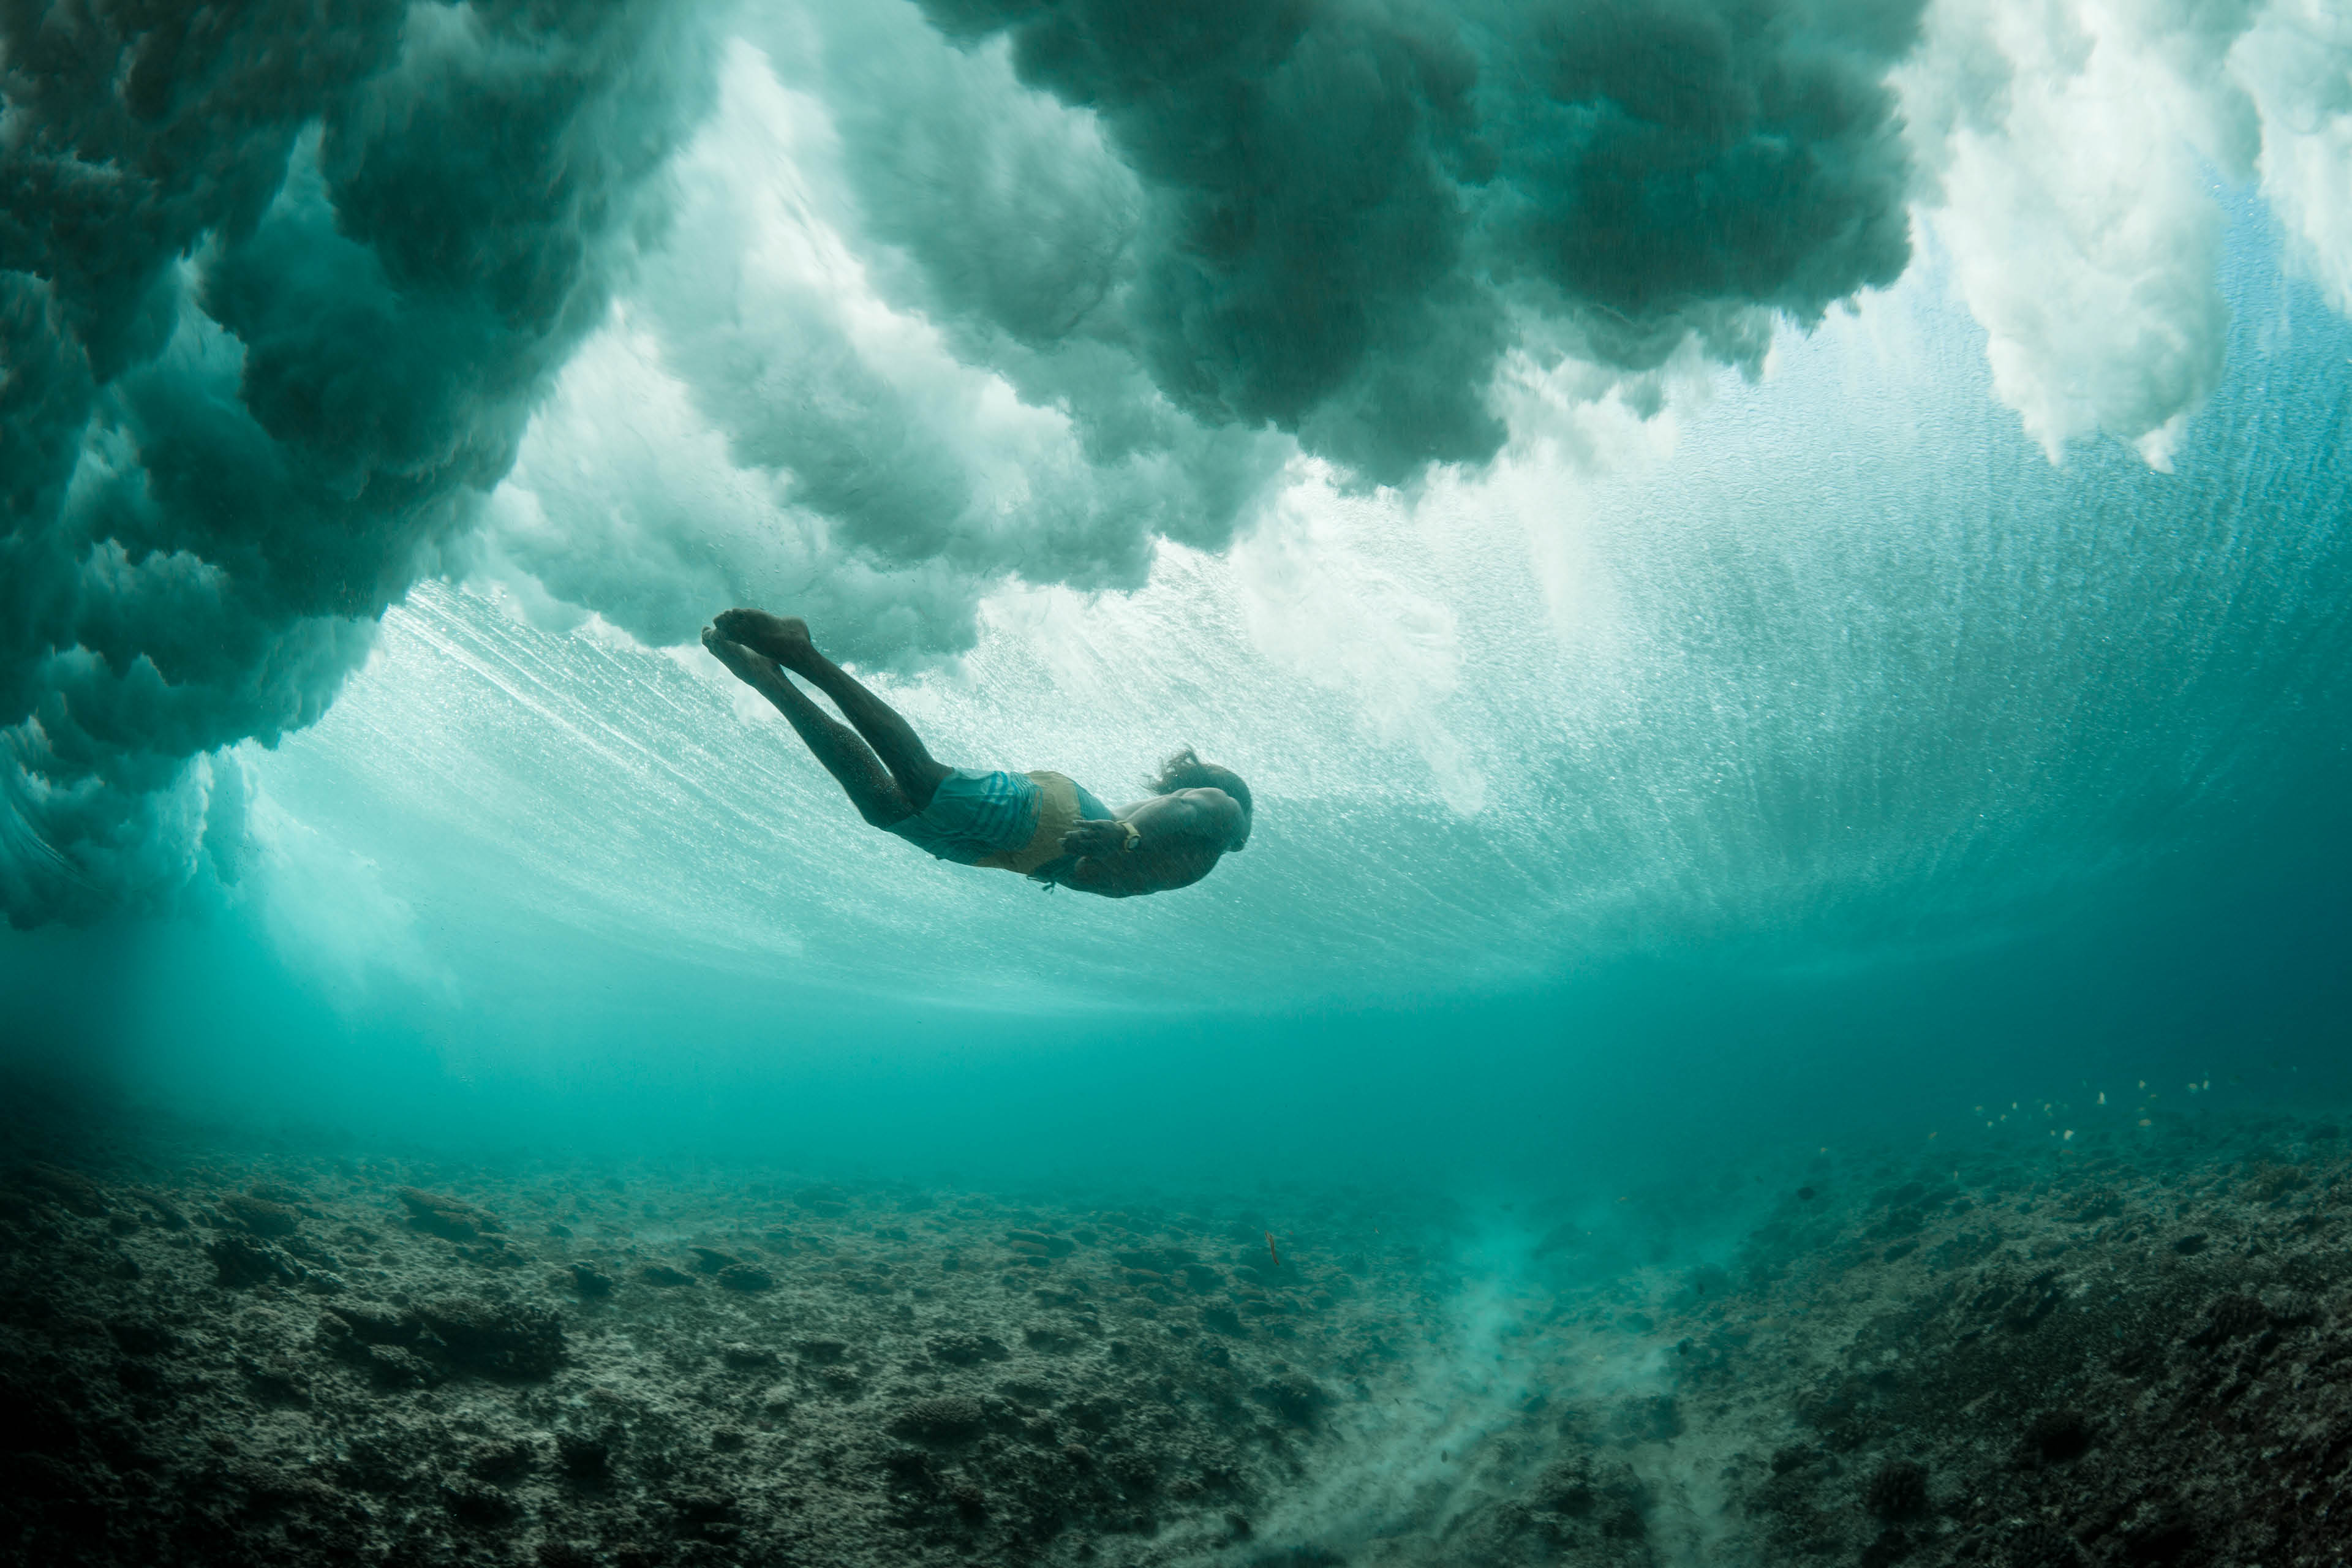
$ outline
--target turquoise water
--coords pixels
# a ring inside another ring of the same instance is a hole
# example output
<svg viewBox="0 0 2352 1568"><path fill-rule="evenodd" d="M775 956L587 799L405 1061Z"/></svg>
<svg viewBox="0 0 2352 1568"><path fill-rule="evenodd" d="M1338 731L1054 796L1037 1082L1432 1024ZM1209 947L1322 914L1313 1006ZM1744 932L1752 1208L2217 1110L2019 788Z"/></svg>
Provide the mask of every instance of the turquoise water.
<svg viewBox="0 0 2352 1568"><path fill-rule="evenodd" d="M0 6L0 1397L36 1443L0 1450L0 1538L73 1562L1013 1563L2251 1562L2327 1535L2321 1367L2343 1348L2340 1224L2352 1058L2352 13L2341 0L2142 6L2090 0L370 0L194 8ZM793 615L957 766L1061 770L1118 805L1185 746L1249 781L1253 834L1197 886L1115 901L939 862L864 823L785 724L698 642L732 605Z"/></svg>
<svg viewBox="0 0 2352 1568"><path fill-rule="evenodd" d="M2352 696L2352 328L2250 168L2209 173L2220 374L2151 463L2126 432L2050 440L2001 384L1963 264L1918 218L1738 300L1781 314L1702 319L1596 273L1473 310L1447 279L1501 276L1494 255L1425 258L1355 300L1420 323L1366 329L1373 360L1487 322L1498 364L1577 322L1589 368L1524 375L1492 419L1234 359L1230 385L1182 383L1165 276L1104 266L1106 297L1144 300L1122 329L1054 326L1085 247L1024 250L1020 225L1118 219L1112 250L1159 244L1183 181L1153 149L1150 116L984 41L1004 21L947 8L872 23L757 7L740 17L612 24L569 136L645 139L598 179L667 202L601 273L626 226L583 196L572 302L455 334L434 395L498 437L403 468L404 426L298 427L263 374L288 324L257 279L378 292L390 321L453 283L351 148L360 121L289 120L282 177L249 239L158 261L160 315L59 472L83 577L253 573L254 633L211 587L131 585L71 634L18 605L30 668L8 804L8 1045L22 1066L198 1119L423 1146L688 1151L847 1169L1238 1183L1309 1173L1469 1189L1694 1169L1741 1153L1955 1135L1984 1102L2162 1091L2202 1105L2316 1104L2341 1091ZM1065 769L1114 801L1183 742L1249 777L1260 806L1254 841L1200 888L1143 901L1097 901L929 862L861 825L787 731L693 647L698 622L735 600L802 610L956 763ZM174 468L195 414L243 403L272 441L348 467L288 478L226 437ZM934 142L894 141L849 91L898 50ZM163 525L192 463L253 510L177 536ZM969 111L1027 175L957 184L951 120ZM521 223L521 195L488 185L454 204L453 234ZM1503 182L1558 126L1496 131ZM812 212L836 224L839 253L775 239ZM143 500L109 512L108 486L145 461ZM1377 225L1335 241L1367 257L1401 243ZM1832 203L1895 200L1868 170ZM1907 37L1857 55L1880 76ZM79 803L130 802L86 830Z"/></svg>
<svg viewBox="0 0 2352 1568"><path fill-rule="evenodd" d="M2135 1082L2216 1081L2207 1104L2316 1100L2341 1088L2347 638L2347 473L2352 328L2280 272L2257 209L2233 229L2231 371L2166 474L2110 446L2052 465L1988 395L1972 325L1927 281L1780 344L1763 383L1724 375L1666 453L1549 516L1540 485L1512 475L1434 485L1413 504L1343 496L1253 564L1172 551L1135 596L1025 595L995 616L962 669L890 683L948 757L1064 768L1111 794L1184 740L1241 769L1262 803L1254 842L1198 889L1139 903L1091 900L939 864L863 827L781 724L761 718L694 654L529 625L494 587L422 585L386 616L379 650L320 724L244 756L267 810L248 878L266 890L184 916L14 933L5 953L20 1050L111 1068L138 1097L228 1120L489 1147L685 1148L852 1167L1239 1181L1306 1172L1454 1183L1604 1179L1748 1151L1956 1131L1972 1103ZM1288 645L1253 594L1341 597L1328 650ZM1389 715L1361 700L1391 658L1409 689ZM1412 661L1442 637L1444 685Z"/></svg>

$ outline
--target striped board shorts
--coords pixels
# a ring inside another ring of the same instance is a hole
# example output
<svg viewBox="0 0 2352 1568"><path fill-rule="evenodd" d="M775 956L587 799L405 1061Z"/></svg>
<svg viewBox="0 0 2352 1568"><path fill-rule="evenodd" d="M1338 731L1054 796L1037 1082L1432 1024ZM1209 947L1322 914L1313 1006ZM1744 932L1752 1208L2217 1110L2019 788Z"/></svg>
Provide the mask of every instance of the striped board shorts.
<svg viewBox="0 0 2352 1568"><path fill-rule="evenodd" d="M991 856L1015 852L1027 846L1035 832L1041 790L1025 773L958 768L940 783L932 800L924 809L886 829L939 858L971 866ZM1081 785L1077 794L1082 819L1109 820L1113 813Z"/></svg>

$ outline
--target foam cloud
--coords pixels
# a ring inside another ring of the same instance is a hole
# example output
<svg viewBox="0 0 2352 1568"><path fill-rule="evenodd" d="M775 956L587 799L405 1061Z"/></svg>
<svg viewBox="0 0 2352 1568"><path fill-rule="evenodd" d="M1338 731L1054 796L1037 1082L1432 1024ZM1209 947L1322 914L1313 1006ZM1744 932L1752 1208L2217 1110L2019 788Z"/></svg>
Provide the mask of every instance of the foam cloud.
<svg viewBox="0 0 2352 1568"><path fill-rule="evenodd" d="M591 610L653 643L688 639L713 602L786 598L839 626L845 653L901 663L970 647L978 597L1007 579L1107 590L1140 586L1159 540L1221 550L1318 460L1360 482L1413 480L1433 463L1485 461L1508 431L1496 382L1583 363L1611 379L1648 375L1692 346L1752 367L1777 314L1811 320L1831 301L1899 273L1907 253L1904 153L1879 77L1910 37L1901 8L1748 7L1674 3L1484 13L1342 5L1156 12L774 5L742 15L713 118L677 162L676 228L607 337L578 364L497 508L487 563L552 618Z"/></svg>
<svg viewBox="0 0 2352 1568"><path fill-rule="evenodd" d="M341 8L101 4L0 19L0 900L16 921L100 913L241 864L245 775L222 749L312 723L372 647L375 618L425 576L494 576L543 622L602 621L673 646L724 602L788 603L823 618L848 656L913 666L971 647L982 599L1010 582L1121 591L1145 583L1162 542L1223 552L1302 482L1405 487L1519 449L1569 451L1561 407L1609 396L1642 415L1713 364L1759 370L1776 322L1801 323L1905 270L1920 200L1990 343L1997 389L2051 452L2106 431L2161 463L2219 377L2224 331L2212 172L2258 176L2308 269L2340 307L2352 303L2352 39L2327 0L1220 0L1143 8L1112 0L759 1L735 7L360 0ZM1397 588L1405 620L1442 645L1445 609ZM1269 615L1279 617L1285 544L1268 535Z"/></svg>
<svg viewBox="0 0 2352 1568"><path fill-rule="evenodd" d="M1137 180L1129 273L1097 303L1103 334L1129 342L1164 395L1205 424L1274 426L1370 479L1394 483L1431 462L1483 462L1506 437L1488 395L1499 357L1532 337L1580 356L1633 370L1657 365L1694 331L1727 359L1757 362L1774 310L1806 321L1862 287L1893 281L1906 262L1906 161L1882 76L1912 40L1912 8L1646 0L1519 7L1223 4L1139 11L1103 0L1040 6L993 0L928 0L924 10L952 37L1007 40L1019 79L1088 112Z"/></svg>
<svg viewBox="0 0 2352 1568"><path fill-rule="evenodd" d="M1064 363L1045 364L961 321L874 237L855 200L852 163L824 102L782 79L773 56L742 41L728 52L716 111L669 173L675 199L667 244L645 260L624 311L568 370L492 514L490 571L605 617L651 644L689 642L716 605L784 599L843 629L834 644L848 655L904 662L971 647L977 600L1010 576L1091 589L1139 587L1159 538L1223 544L1295 454L1291 442L1262 432L1205 429L1172 408L1134 367L1076 346ZM1035 124L994 125L985 93L965 90L957 110L969 134L933 126L971 158L1055 163L1022 142ZM898 42L950 79L936 99L951 101L963 60L907 12ZM943 200L970 204L960 178Z"/></svg>
<svg viewBox="0 0 2352 1568"><path fill-rule="evenodd" d="M2255 145L2252 118L2221 85L2221 64L2246 17L2243 5L2193 5L2168 0L2104 0L2081 5L2044 0L1937 0L1927 15L1928 44L1900 75L1911 133L1938 186L1936 230L1949 250L1959 289L1986 331L1996 389L2055 461L2068 443L2103 431L2137 444L2148 461L2164 467L2192 414L2219 384L2228 319L2218 276L2222 216L2210 191L2210 171L2250 164Z"/></svg>
<svg viewBox="0 0 2352 1568"><path fill-rule="evenodd" d="M2231 47L2228 63L2231 79L2251 98L2262 127L2258 166L2263 194L2294 241L2294 259L2315 279L2336 310L2352 314L2352 15L2327 0L2273 0Z"/></svg>
<svg viewBox="0 0 2352 1568"><path fill-rule="evenodd" d="M373 620L469 528L480 497L504 474L539 395L605 306L649 210L639 198L706 99L708 46L692 11L665 5L358 5L91 6L0 17L0 178L12 193L0 236L0 816L7 821L0 896L14 921L90 914L170 892L211 840L242 832L235 764L190 761L248 736L268 742L317 718L371 645Z"/></svg>
<svg viewBox="0 0 2352 1568"><path fill-rule="evenodd" d="M2055 461L2072 442L2105 434L2130 442L2160 468L2220 381L2229 321L2222 293L2221 182L2259 182L2302 262L2339 310L2352 309L2352 22L2319 0L1934 0L1923 46L1895 74L1937 237L1949 255L1958 286L1986 331L1997 392Z"/></svg>

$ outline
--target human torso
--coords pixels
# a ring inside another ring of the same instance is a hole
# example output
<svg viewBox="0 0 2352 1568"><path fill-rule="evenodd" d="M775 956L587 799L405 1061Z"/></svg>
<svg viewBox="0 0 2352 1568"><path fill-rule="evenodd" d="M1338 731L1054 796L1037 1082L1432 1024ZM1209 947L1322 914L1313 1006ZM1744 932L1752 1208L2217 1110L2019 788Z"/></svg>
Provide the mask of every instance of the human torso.
<svg viewBox="0 0 2352 1568"><path fill-rule="evenodd" d="M1194 841L1163 846L1146 845L1114 856L1097 856L1087 861L1086 875L1077 875L1079 857L1064 855L1039 867L1031 876L1075 890L1113 898L1138 896L1181 889L1204 878L1222 856L1222 850ZM1114 819L1129 820L1155 796L1123 806Z"/></svg>

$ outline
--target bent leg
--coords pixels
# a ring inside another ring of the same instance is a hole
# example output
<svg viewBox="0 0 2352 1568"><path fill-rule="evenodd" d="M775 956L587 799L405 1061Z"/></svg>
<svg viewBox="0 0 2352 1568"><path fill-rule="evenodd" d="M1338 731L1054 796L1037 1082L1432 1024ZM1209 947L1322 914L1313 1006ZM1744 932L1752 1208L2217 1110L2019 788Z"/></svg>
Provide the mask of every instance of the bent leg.
<svg viewBox="0 0 2352 1568"><path fill-rule="evenodd" d="M715 617L718 633L764 655L806 679L831 699L877 755L916 811L928 806L939 785L953 771L934 759L905 718L814 648L803 621L739 608Z"/></svg>
<svg viewBox="0 0 2352 1568"><path fill-rule="evenodd" d="M740 679L769 699L782 711L811 752L842 786L864 819L873 826L886 828L914 815L917 809L872 750L849 728L840 723L792 684L773 661L709 629L703 637L704 645Z"/></svg>

